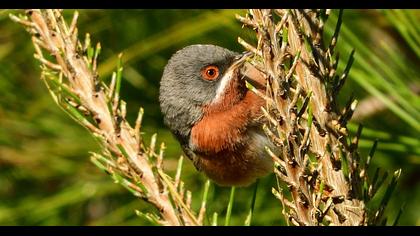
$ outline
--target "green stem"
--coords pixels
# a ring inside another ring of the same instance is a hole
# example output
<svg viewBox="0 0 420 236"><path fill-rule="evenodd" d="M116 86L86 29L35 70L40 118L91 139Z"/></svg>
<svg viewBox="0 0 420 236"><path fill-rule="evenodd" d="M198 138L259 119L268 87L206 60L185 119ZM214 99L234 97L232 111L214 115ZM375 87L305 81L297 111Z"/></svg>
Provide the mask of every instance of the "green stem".
<svg viewBox="0 0 420 236"><path fill-rule="evenodd" d="M235 186L231 187L231 189L229 201L228 205L227 210L225 221L225 226L229 226L230 223L231 213L233 205L235 192L235 187L233 187Z"/></svg>
<svg viewBox="0 0 420 236"><path fill-rule="evenodd" d="M256 181L253 193L253 197L252 198L250 207L249 212L245 221L244 225L246 226L250 226L251 224L253 214L255 205L256 198L257 192L259 181L259 179L256 180L258 181Z"/></svg>

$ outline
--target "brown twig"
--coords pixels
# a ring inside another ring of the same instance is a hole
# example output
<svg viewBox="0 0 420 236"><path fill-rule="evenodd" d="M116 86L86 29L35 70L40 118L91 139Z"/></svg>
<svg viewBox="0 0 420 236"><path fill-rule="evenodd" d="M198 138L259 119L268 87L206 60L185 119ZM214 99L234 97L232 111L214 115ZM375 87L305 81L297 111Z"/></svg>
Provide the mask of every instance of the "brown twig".
<svg viewBox="0 0 420 236"><path fill-rule="evenodd" d="M256 57L261 55L259 60L255 60L268 76L267 96L273 99L274 103L267 103L268 109L263 110L267 120L266 126L276 128L278 133L271 133L271 129L265 128L266 132L281 151L279 157L272 157L276 163L275 174L286 184L292 195L292 201L288 201L281 193L281 189L275 191L276 195L289 210L283 213L293 225L363 225L366 212L365 205L361 196L356 194L357 182L357 177L361 168L353 168L354 158L356 149L349 150L346 139L347 134L344 122L332 124L341 117L346 121L352 116L348 112L345 116L334 112L340 110L332 106L336 103L333 96L328 96L331 92L326 79L333 69L334 63L330 64L327 49L332 53L337 40L334 39L331 47L323 47L322 31L324 26L324 21L318 19L321 11L301 10L251 10L246 18L240 18L242 23L248 24L256 30L258 42ZM341 165L343 157L349 165L347 177ZM275 21L272 14L277 14L281 20ZM244 42L247 48L253 47ZM339 36L337 30L335 37ZM268 152L273 156L273 152Z"/></svg>
<svg viewBox="0 0 420 236"><path fill-rule="evenodd" d="M103 154L92 154L92 159L95 163L113 176L113 178L139 197L155 206L159 211L161 217L146 215L150 219L156 219L159 224L168 225L200 225L199 221L190 206L191 200L191 191L187 194L186 198L181 198L179 193L174 186L174 181L164 173L162 164L164 144L162 144L157 154L154 147L145 147L140 132L143 112L141 108L134 129L126 120L126 103L120 99L119 91L122 69L120 66L113 76L109 88L97 78L96 62L100 49L100 44L94 50L90 45L90 38L88 34L83 47L81 42L77 40L77 21L78 15L76 11L69 26L63 18L60 10L27 10L27 16L18 17L11 14L13 20L27 27L29 32L33 34L32 41L36 49L35 57L42 65L43 79L59 106L90 131L95 138L99 140L103 147ZM43 54L50 54L52 58L46 58ZM88 50L93 50L94 54L90 56ZM56 76L67 78L66 82ZM81 107L85 109L81 115ZM182 209L178 213L177 209Z"/></svg>

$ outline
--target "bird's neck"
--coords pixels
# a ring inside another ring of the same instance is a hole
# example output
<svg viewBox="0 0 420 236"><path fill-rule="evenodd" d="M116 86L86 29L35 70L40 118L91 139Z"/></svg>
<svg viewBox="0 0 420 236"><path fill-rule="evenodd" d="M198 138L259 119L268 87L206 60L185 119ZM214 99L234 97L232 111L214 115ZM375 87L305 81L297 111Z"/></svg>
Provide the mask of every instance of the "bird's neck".
<svg viewBox="0 0 420 236"><path fill-rule="evenodd" d="M226 87L221 97L217 100L209 104L205 105L203 109L206 114L216 113L223 112L229 110L234 106L243 100L244 97L247 91L246 86L245 88L245 83L238 78L233 78Z"/></svg>

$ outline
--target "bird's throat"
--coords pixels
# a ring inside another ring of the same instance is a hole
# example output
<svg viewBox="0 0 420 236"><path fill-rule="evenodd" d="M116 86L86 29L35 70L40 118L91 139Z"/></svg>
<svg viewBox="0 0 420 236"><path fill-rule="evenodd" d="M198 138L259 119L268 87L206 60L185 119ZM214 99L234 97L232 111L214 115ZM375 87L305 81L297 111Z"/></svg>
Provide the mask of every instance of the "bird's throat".
<svg viewBox="0 0 420 236"><path fill-rule="evenodd" d="M210 104L205 105L204 110L205 112L210 113L225 111L230 109L236 104L240 102L244 97L247 91L247 89L245 85L245 81L240 78L238 71L234 71L228 78L221 78L226 80L226 82L223 81L222 80L218 90L223 86L223 91L218 91L214 100Z"/></svg>

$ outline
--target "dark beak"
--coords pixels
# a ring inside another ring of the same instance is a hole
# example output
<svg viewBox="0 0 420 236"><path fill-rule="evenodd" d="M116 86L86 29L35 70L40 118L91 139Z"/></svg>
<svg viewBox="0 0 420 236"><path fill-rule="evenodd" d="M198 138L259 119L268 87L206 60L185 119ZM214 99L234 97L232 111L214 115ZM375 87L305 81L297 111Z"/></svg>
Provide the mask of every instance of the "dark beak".
<svg viewBox="0 0 420 236"><path fill-rule="evenodd" d="M254 67L251 63L246 60L251 57L255 53L249 52L244 52L234 58L233 62L230 66L225 72L222 78L219 83L214 101L218 101L218 100L225 92L225 90L229 83L230 83L232 79L234 83L238 83L238 85L244 85L242 88L241 93L247 91L245 87L246 83L245 84L245 80L256 88L260 90L265 91L265 82L266 84L265 74Z"/></svg>
<svg viewBox="0 0 420 236"><path fill-rule="evenodd" d="M238 68L244 64L246 60L247 59L253 55L253 53L248 51L246 51L239 55L234 58L234 61L230 68L234 70Z"/></svg>
<svg viewBox="0 0 420 236"><path fill-rule="evenodd" d="M246 63L247 59L251 57L255 53L247 51L237 56L232 64L229 68L228 70L230 71L234 71L238 70L238 75L240 79L240 80L244 81L245 80L253 85L255 88L264 90L266 81L264 73L263 73L254 67L251 63Z"/></svg>
<svg viewBox="0 0 420 236"><path fill-rule="evenodd" d="M242 80L245 80L256 88L260 90L264 90L265 92L266 81L266 77L264 73L259 70L253 65L251 63L247 63L246 60L254 54L253 52L245 52L240 55L234 64L235 64L236 68L240 68L239 71L239 75Z"/></svg>
<svg viewBox="0 0 420 236"><path fill-rule="evenodd" d="M238 60L242 58L246 58L245 59L251 56L252 56L253 53L249 51L246 51L242 53L235 58L237 60Z"/></svg>

